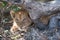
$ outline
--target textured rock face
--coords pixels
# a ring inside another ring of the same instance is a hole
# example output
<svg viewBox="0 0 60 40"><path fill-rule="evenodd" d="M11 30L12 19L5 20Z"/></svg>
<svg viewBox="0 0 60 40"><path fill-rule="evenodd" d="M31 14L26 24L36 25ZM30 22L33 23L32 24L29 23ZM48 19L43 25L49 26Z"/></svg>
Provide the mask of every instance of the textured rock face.
<svg viewBox="0 0 60 40"><path fill-rule="evenodd" d="M27 10L30 12L29 14L31 18L32 19L36 19L40 17L40 16L53 14L53 11L55 11L57 8L55 4L54 6L51 4L52 5L43 3L35 2L31 2L27 4L26 3L27 7L32 8ZM53 10L52 10L52 9L53 9Z"/></svg>
<svg viewBox="0 0 60 40"><path fill-rule="evenodd" d="M27 33L25 35L25 40L48 40L47 36L41 33L40 32L36 27L36 29L32 27L30 28L29 28Z"/></svg>
<svg viewBox="0 0 60 40"><path fill-rule="evenodd" d="M50 18L51 18L55 15L60 11L59 7L60 7L60 5L58 3L60 2L56 3L47 2L47 3L40 3L40 2L35 2L34 0L33 2L26 3L27 10L29 11L30 18L32 19L36 26L41 29L44 28L48 27L46 25L48 25L49 26L50 24L49 24L50 23ZM57 4L58 4L58 5ZM58 6L58 7L57 7ZM52 25L53 25L53 24Z"/></svg>
<svg viewBox="0 0 60 40"><path fill-rule="evenodd" d="M60 13L58 13L58 14L52 17L51 17L49 25L50 29L54 28L59 27L60 15Z"/></svg>

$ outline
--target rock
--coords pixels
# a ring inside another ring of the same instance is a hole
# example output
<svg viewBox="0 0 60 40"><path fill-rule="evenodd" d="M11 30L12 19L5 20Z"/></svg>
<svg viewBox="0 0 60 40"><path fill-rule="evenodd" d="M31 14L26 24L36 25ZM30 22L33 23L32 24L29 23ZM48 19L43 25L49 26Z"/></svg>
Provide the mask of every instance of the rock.
<svg viewBox="0 0 60 40"><path fill-rule="evenodd" d="M55 28L60 26L58 24L60 17L59 13L58 15L51 17L49 25L49 28L52 28L50 29Z"/></svg>
<svg viewBox="0 0 60 40"><path fill-rule="evenodd" d="M39 32L37 28L36 29L32 27L32 28L27 29L29 30L25 35L25 40L48 40L46 36L42 33Z"/></svg>

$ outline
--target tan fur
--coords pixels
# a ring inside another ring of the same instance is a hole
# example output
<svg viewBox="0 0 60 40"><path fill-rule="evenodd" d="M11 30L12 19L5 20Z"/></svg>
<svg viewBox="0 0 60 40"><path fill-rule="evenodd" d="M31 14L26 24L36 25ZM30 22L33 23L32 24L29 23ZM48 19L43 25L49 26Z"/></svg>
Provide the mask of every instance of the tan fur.
<svg viewBox="0 0 60 40"><path fill-rule="evenodd" d="M22 31L26 31L26 30L31 23L32 23L31 19L30 19L27 11L23 9L24 10L17 11L19 12L13 13L15 12L11 10L11 12L10 13L13 20L13 25L10 30L12 33L17 31L18 30Z"/></svg>

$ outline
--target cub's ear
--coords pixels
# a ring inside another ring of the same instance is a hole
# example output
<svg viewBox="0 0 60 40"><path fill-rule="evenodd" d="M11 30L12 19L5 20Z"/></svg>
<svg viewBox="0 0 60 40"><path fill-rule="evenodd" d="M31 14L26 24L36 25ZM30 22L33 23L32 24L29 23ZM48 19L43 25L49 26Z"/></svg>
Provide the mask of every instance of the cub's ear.
<svg viewBox="0 0 60 40"><path fill-rule="evenodd" d="M10 12L10 14L13 20L14 17L15 19L15 13L12 9Z"/></svg>
<svg viewBox="0 0 60 40"><path fill-rule="evenodd" d="M49 21L50 17L51 16L41 16L40 20L43 24L47 25Z"/></svg>

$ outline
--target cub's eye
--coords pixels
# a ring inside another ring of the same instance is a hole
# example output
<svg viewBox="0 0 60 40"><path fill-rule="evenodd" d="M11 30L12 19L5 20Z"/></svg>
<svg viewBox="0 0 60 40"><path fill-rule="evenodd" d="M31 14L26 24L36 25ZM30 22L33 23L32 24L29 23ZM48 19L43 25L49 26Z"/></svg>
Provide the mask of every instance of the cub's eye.
<svg viewBox="0 0 60 40"><path fill-rule="evenodd" d="M18 19L15 20L20 21Z"/></svg>
<svg viewBox="0 0 60 40"><path fill-rule="evenodd" d="M21 33L25 33L25 31L21 31Z"/></svg>

